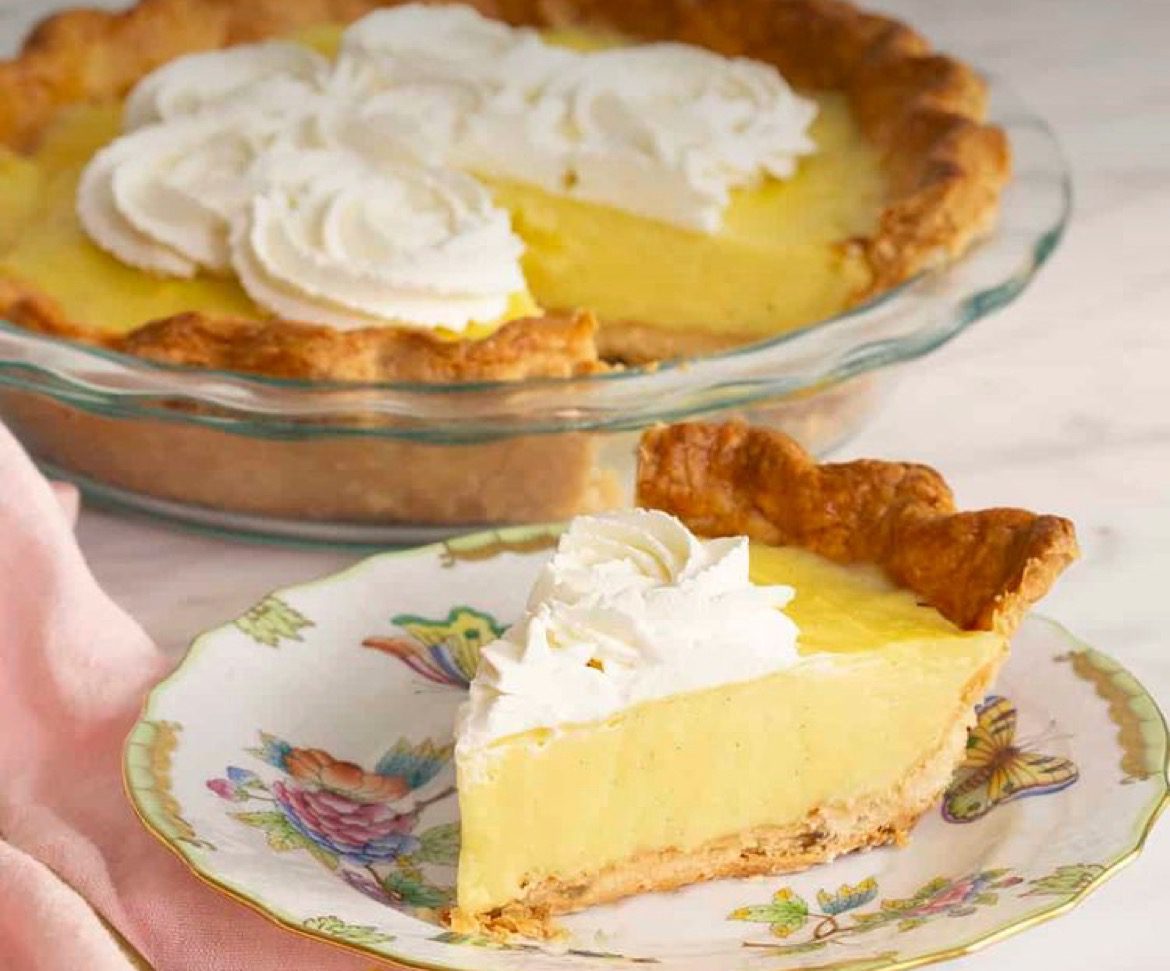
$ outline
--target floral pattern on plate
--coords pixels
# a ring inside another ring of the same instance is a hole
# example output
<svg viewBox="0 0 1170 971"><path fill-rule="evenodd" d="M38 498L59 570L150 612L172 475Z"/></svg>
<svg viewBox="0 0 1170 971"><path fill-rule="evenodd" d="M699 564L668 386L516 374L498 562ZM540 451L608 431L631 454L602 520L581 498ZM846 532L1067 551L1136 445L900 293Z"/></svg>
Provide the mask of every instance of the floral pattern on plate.
<svg viewBox="0 0 1170 971"><path fill-rule="evenodd" d="M554 950L521 941L507 944L453 934L437 924L438 911L450 903L458 850L458 807L451 788L451 730L479 649L522 611L526 594L556 531L538 528L495 532L418 550L382 555L334 577L273 594L239 620L200 637L176 672L155 690L126 747L127 788L144 822L207 881L287 927L402 964L476 971L541 971L650 963L669 971L705 971L713 966L777 970L824 967L885 971L963 952L1064 912L1134 855L1166 798L1166 727L1151 698L1121 666L1042 618L1025 622L997 689L978 714L986 737L975 741L942 810L922 819L908 848L875 850L786 877L708 883L670 894L646 895L564 918L569 938Z"/></svg>
<svg viewBox="0 0 1170 971"><path fill-rule="evenodd" d="M801 896L787 886L777 891L769 903L738 908L729 915L729 919L769 924L772 936L786 938L807 928L810 932L807 941L788 945L751 941L745 945L767 947L778 953L804 953L822 948L852 935L872 932L892 924L901 933L913 930L940 916L965 917L975 913L976 908L995 905L1000 900L997 891L1020 884L1024 881L1005 869L980 871L957 878L936 878L924 884L908 898L883 900L872 910L861 910L877 898L879 891L877 879L870 877L853 886L844 883L837 891L817 890L815 909Z"/></svg>
<svg viewBox="0 0 1170 971"><path fill-rule="evenodd" d="M427 807L455 796L449 770L453 746L426 741L416 745L402 738L369 771L319 750L294 747L279 737L261 732L259 747L247 750L256 759L280 770L284 776L268 783L253 769L230 765L223 776L208 780L207 787L225 801L248 808L230 812L233 819L264 832L269 848L280 853L303 849L353 888L382 903L422 916L452 903L453 881L435 882L431 875L434 867L453 868L458 859L458 824L447 823L420 830L419 821Z"/></svg>

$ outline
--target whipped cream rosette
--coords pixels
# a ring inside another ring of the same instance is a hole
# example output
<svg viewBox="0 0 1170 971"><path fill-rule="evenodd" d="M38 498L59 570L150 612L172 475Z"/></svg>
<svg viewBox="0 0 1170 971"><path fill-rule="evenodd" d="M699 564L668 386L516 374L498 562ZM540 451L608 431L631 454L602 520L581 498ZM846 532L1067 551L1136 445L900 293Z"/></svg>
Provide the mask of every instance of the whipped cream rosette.
<svg viewBox="0 0 1170 971"><path fill-rule="evenodd" d="M198 116L141 128L119 138L95 155L83 173L78 187L77 210L83 227L96 244L127 264L152 272L179 277L192 277L200 267L217 273L230 271L229 223L249 198L249 173L254 162L284 128L284 120L265 112L239 109L212 117Z"/></svg>
<svg viewBox="0 0 1170 971"><path fill-rule="evenodd" d="M580 58L573 70L554 80L543 93L535 116L559 114L566 155L563 191L569 195L704 232L718 231L732 189L756 184L766 176L784 178L793 175L799 158L815 148L806 131L816 114L816 104L795 94L773 66L724 56L682 44L660 43L595 52Z"/></svg>
<svg viewBox="0 0 1170 971"><path fill-rule="evenodd" d="M272 41L186 55L163 65L141 80L128 97L123 114L123 126L128 131L157 123L237 106L243 102L254 104L262 102L276 108L289 108L319 88L330 69L329 61L306 46L291 42Z"/></svg>
<svg viewBox="0 0 1170 971"><path fill-rule="evenodd" d="M638 703L684 691L755 678L797 663L797 626L781 609L794 595L790 587L754 585L749 578L748 541L743 537L702 540L670 514L649 510L628 510L574 520L534 585L525 616L502 637L483 648L479 668L459 717L458 744L473 747L526 730L596 721Z"/></svg>
<svg viewBox="0 0 1170 971"><path fill-rule="evenodd" d="M375 162L347 150L275 150L260 161L254 174L256 190L232 232L233 265L245 290L258 304L288 319L320 322L342 329L378 326L393 321L462 331L475 321L493 321L505 314L511 295L525 288L518 261L522 245L511 229L507 213L495 206L486 190L474 180L453 170L429 167L413 162Z"/></svg>
<svg viewBox="0 0 1170 971"><path fill-rule="evenodd" d="M465 78L415 75L392 78L371 60L343 57L336 65L320 95L311 100L297 125L299 132L294 136L302 146L313 148L345 148L375 157L410 155L429 165L447 164L453 145L463 136L468 120L483 109L484 95L481 86Z"/></svg>
<svg viewBox="0 0 1170 971"><path fill-rule="evenodd" d="M333 75L338 89L348 89L362 104L361 111L372 129L406 136L425 159L480 173L525 168L524 157L532 158L531 146L516 134L529 129L526 116L539 92L580 58L575 52L548 44L532 29L511 27L460 5L429 7L412 4L372 13L348 28Z"/></svg>
<svg viewBox="0 0 1170 971"><path fill-rule="evenodd" d="M514 27L482 15L463 4L438 5L408 4L371 13L353 24L344 32L339 62L359 60L376 65L388 79L429 78L461 78L473 81L488 90L497 89L515 93L530 93L549 80L556 71L575 61L579 54L546 43L535 29Z"/></svg>

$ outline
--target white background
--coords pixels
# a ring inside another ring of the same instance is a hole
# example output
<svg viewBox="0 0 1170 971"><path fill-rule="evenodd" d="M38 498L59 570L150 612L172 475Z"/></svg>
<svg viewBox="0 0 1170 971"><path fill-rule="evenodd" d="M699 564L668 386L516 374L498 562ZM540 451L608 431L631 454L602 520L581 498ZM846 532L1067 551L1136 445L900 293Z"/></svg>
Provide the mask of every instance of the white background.
<svg viewBox="0 0 1170 971"><path fill-rule="evenodd" d="M1170 215L1170 0L869 0L915 25L939 45L1006 79L1055 126L1072 161L1077 207L1070 231L1051 263L1021 300L909 369L879 417L841 455L924 460L945 472L963 506L1011 504L1067 515L1077 522L1085 556L1044 604L1044 611L1127 665L1164 705L1170 707L1170 248L1167 231ZM353 559L345 554L284 549L199 537L139 519L86 510L79 527L82 544L99 579L169 652L178 654L193 634L238 613L270 589L334 570ZM1156 830L1143 857L1071 914L961 962L969 971L1029 971L1033 969L1151 971L1170 967L1166 914L1170 905L1170 822ZM0 2L0 43L11 49L24 28L53 4Z"/></svg>

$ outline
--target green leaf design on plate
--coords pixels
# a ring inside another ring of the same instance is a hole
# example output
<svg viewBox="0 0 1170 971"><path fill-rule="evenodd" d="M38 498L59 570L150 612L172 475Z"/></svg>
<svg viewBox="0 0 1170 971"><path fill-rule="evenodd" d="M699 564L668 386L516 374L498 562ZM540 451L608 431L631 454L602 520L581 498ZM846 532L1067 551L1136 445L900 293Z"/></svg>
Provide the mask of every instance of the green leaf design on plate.
<svg viewBox="0 0 1170 971"><path fill-rule="evenodd" d="M935 878L923 885L909 898L883 900L880 905L882 909L891 912L910 910L928 901L939 893L949 889L952 883L949 878Z"/></svg>
<svg viewBox="0 0 1170 971"><path fill-rule="evenodd" d="M311 849L314 845L300 832L292 824L282 813L274 811L263 811L261 812L239 813L232 814L235 818L248 825L261 829L265 833L268 846L277 852L287 852L299 849Z"/></svg>
<svg viewBox="0 0 1170 971"><path fill-rule="evenodd" d="M1029 881L1029 889L1023 896L1047 895L1052 896L1072 896L1084 890L1105 872L1105 867L1099 864L1072 864L1059 866L1051 873L1043 877Z"/></svg>
<svg viewBox="0 0 1170 971"><path fill-rule="evenodd" d="M245 824L259 829L266 830L271 826L286 822L285 817L278 811L254 811L252 812L239 812L229 814L234 818Z"/></svg>
<svg viewBox="0 0 1170 971"><path fill-rule="evenodd" d="M298 849L307 849L311 843L287 821L282 825L275 825L266 830L267 843L275 852L287 852Z"/></svg>
<svg viewBox="0 0 1170 971"><path fill-rule="evenodd" d="M411 906L423 908L439 908L450 904L452 895L451 890L432 885L416 873L401 869L389 871L382 879L382 886L390 895Z"/></svg>
<svg viewBox="0 0 1170 971"><path fill-rule="evenodd" d="M319 848L286 819L282 813L268 811L256 813L231 813L234 817L248 826L253 826L262 830L268 841L268 845L278 853L288 853L297 849L315 849ZM332 868L337 868L337 860L332 860Z"/></svg>
<svg viewBox="0 0 1170 971"><path fill-rule="evenodd" d="M354 944L375 945L390 943L394 940L394 936L379 931L373 926L351 924L333 915L326 915L303 920L303 926L308 930L320 933L339 940Z"/></svg>
<svg viewBox="0 0 1170 971"><path fill-rule="evenodd" d="M235 621L235 626L246 635L258 643L271 647L278 647L283 640L302 641L303 637L301 633L305 628L313 626L313 622L280 598L270 594Z"/></svg>
<svg viewBox="0 0 1170 971"><path fill-rule="evenodd" d="M766 905L752 905L738 908L729 915L729 919L735 920L766 923L771 923L776 910L772 904Z"/></svg>
<svg viewBox="0 0 1170 971"><path fill-rule="evenodd" d="M787 937L804 926L808 918L809 910L807 902L787 887L774 894L771 904L751 906L737 909L729 915L729 919L768 923L772 934L778 937Z"/></svg>
<svg viewBox="0 0 1170 971"><path fill-rule="evenodd" d="M448 823L435 826L420 834L420 848L411 855L420 862L444 865L455 865L458 861L460 846L460 828L458 823Z"/></svg>

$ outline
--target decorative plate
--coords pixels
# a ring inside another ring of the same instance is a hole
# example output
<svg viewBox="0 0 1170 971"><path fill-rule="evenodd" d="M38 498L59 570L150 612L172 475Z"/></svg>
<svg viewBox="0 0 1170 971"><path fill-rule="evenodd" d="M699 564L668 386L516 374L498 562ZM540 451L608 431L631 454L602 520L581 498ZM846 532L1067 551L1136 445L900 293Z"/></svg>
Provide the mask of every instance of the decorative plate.
<svg viewBox="0 0 1170 971"><path fill-rule="evenodd" d="M459 843L450 728L480 647L515 617L556 533L550 527L489 533L367 560L344 573L269 596L237 620L198 638L180 668L154 691L126 746L127 789L144 823L205 881L292 930L375 956L423 968L530 971L650 964L668 971L847 967L856 971L910 967L972 951L1065 911L1136 855L1167 798L1167 727L1153 700L1119 664L1044 619L1026 621L996 691L979 709L986 744L974 747L942 805L922 820L909 847L854 855L800 874L711 883L668 894L646 895L563 919L571 938L554 950L453 935L436 922L435 912L451 902ZM421 791L415 812L397 815L387 803L403 783Z"/></svg>

